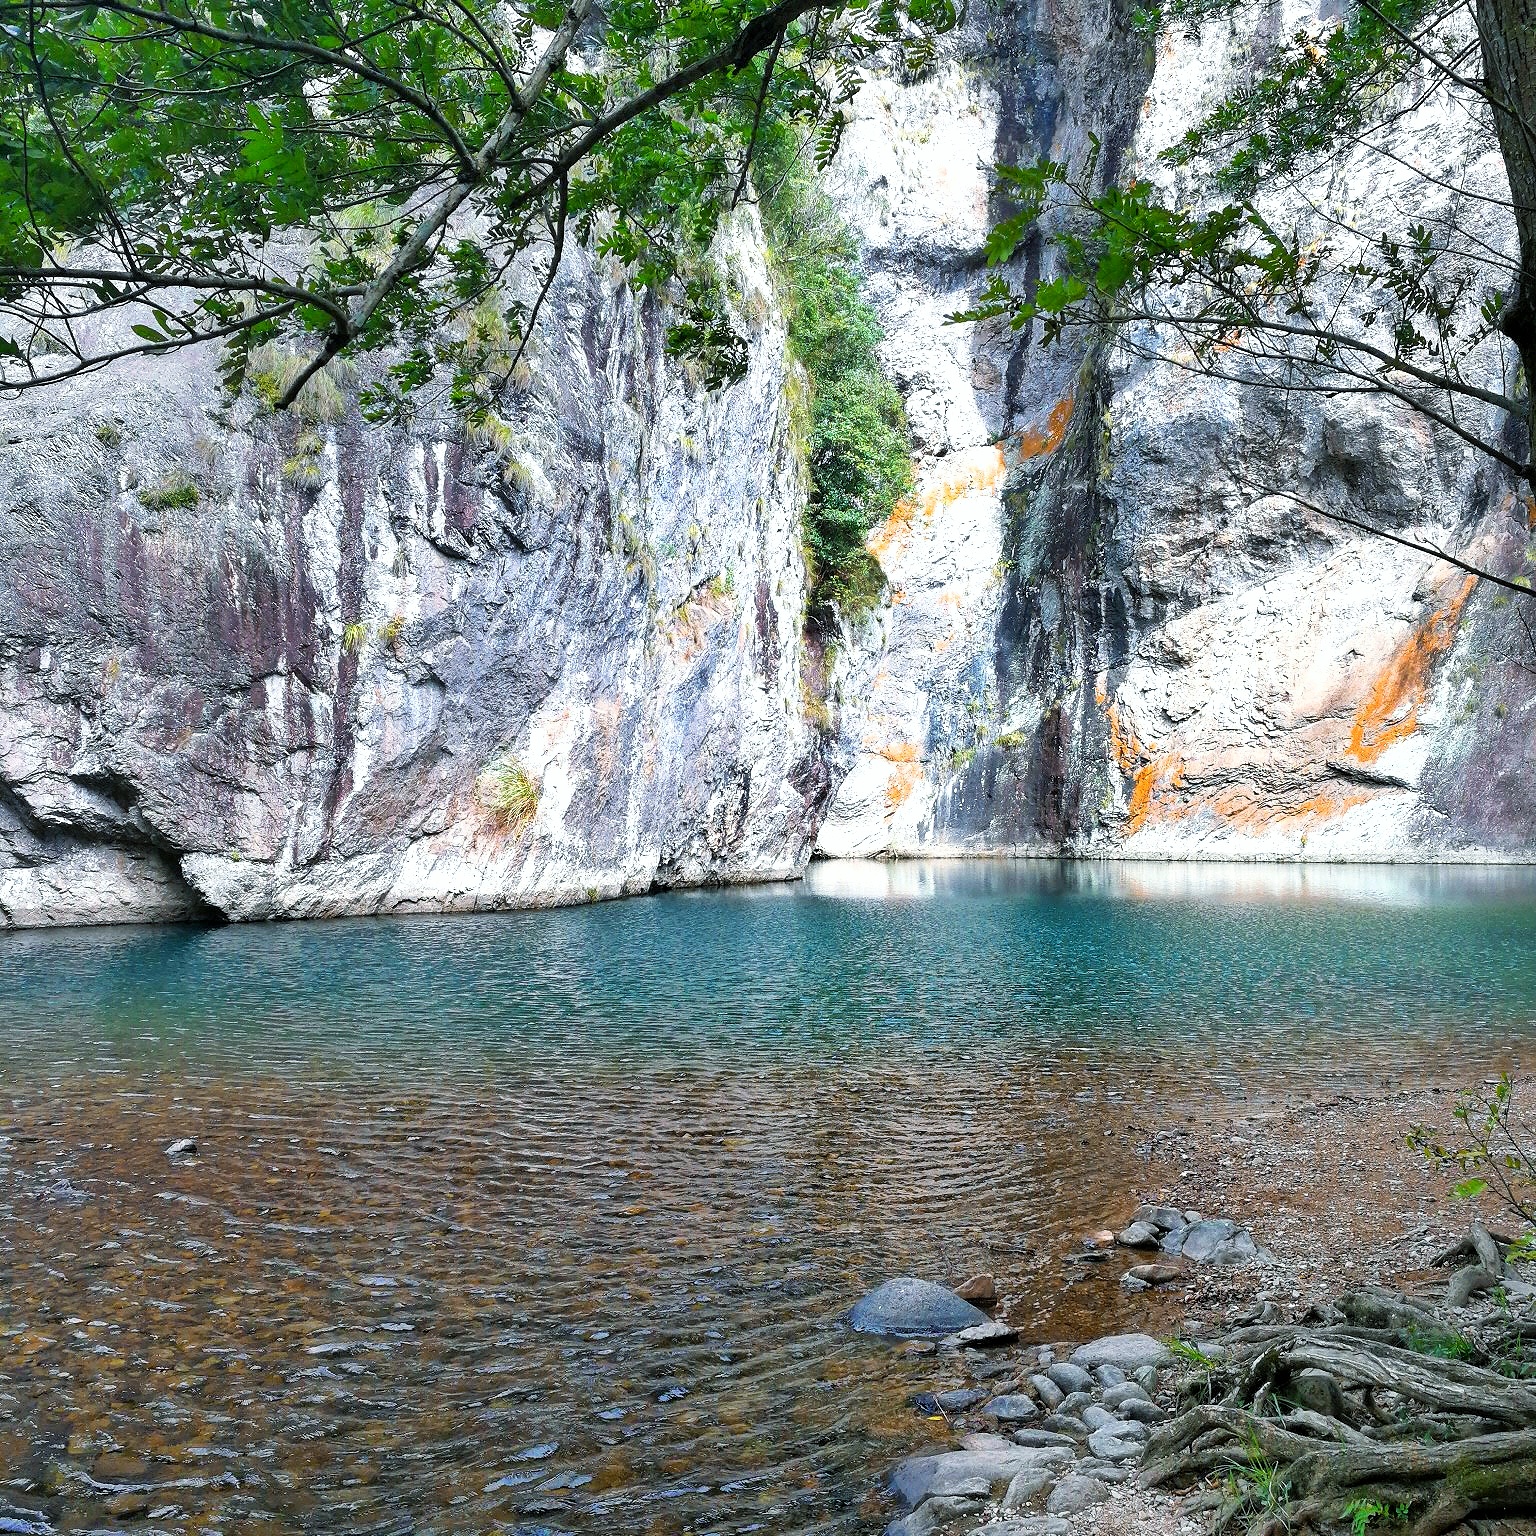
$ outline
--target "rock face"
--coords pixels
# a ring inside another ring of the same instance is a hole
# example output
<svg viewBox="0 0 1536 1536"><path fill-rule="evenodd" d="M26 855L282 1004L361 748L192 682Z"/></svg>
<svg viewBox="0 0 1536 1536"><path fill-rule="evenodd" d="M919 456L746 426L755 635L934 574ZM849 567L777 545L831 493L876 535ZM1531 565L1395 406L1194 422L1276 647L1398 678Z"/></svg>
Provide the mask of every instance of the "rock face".
<svg viewBox="0 0 1536 1536"><path fill-rule="evenodd" d="M209 356L138 364L0 406L0 924L437 910L580 900L678 884L794 876L810 855L1029 851L1184 857L1528 857L1536 824L1536 663L1522 610L1447 565L1300 512L1276 487L1515 574L1527 558L1530 513L1508 476L1423 419L1381 397L1254 396L1118 346L1043 348L1034 333L945 324L980 287L995 160L1076 159L1096 136L1110 165L1162 177L1156 156L1241 78L1256 51L1333 11L1293 0L1146 45L1124 0L1012 6L979 4L923 79L873 81L861 91L828 187L857 236L919 452L919 491L869 542L890 580L889 600L837 644L829 711L806 723L802 468L790 428L784 336L754 222L745 214L723 240L751 366L741 384L709 394L664 355L665 315L590 254L570 252L502 438L484 444L435 407L408 429L365 426L353 404L309 424L222 402ZM1336 156L1304 189L1358 229L1401 228L1446 194L1398 165L1429 164L1497 195L1504 185L1493 143L1430 100L1394 121L1382 157ZM1476 238L1503 250L1513 237L1492 204L1478 203ZM492 768L521 785L516 814L498 808ZM1040 276L1041 248L1030 246L1017 276Z"/></svg>
<svg viewBox="0 0 1536 1536"><path fill-rule="evenodd" d="M664 357L665 318L579 251L570 256L546 316L508 442L479 448L451 418L400 431L364 425L354 403L311 425L223 407L208 356L107 374L0 409L0 920L11 923L177 917L209 910L240 918L489 907L584 899L664 885L791 876L801 868L815 830L822 777L800 699L803 477L788 429L783 343L753 223L742 222L727 253L757 332L747 379L709 395ZM524 776L537 801L509 822L482 786L494 767Z"/></svg>
<svg viewBox="0 0 1536 1536"><path fill-rule="evenodd" d="M870 289L887 328L886 356L905 390L924 463L919 494L870 540L894 589L888 606L859 631L844 659L840 782L818 842L825 855L1000 851L1116 853L1162 857L1340 858L1530 856L1533 656L1518 606L1445 563L1307 514L1274 491L1283 489L1514 576L1527 558L1529 507L1507 474L1451 434L1383 396L1248 393L1145 357L1146 335L1111 349L1042 349L1037 338L939 324L980 286L981 242L994 212L982 167L999 158L1078 160L1092 131L1111 165L1172 181L1156 157L1233 88L1274 39L1325 26L1327 6L1284 3L1168 35L1153 52L1130 31L1128 5L1067 2L980 13L937 79L865 89L834 182L869 250ZM1445 211L1448 193L1404 168L1419 163L1497 197L1505 185L1492 137L1433 99L1396 119L1379 154L1333 155L1300 191L1369 235ZM1490 202L1460 206L1490 250L1511 250L1512 226ZM1043 256L1031 247L1018 275L1033 280ZM1268 209L1289 230L1298 198Z"/></svg>

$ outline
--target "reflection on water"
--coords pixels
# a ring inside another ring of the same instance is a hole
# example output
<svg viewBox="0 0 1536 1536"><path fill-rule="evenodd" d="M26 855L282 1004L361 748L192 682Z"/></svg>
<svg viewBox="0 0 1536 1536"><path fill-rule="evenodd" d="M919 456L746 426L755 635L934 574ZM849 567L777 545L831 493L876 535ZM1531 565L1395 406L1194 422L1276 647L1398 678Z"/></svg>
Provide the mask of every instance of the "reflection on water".
<svg viewBox="0 0 1536 1536"><path fill-rule="evenodd" d="M849 1336L837 1319L862 1288L894 1271L951 1279L991 1267L1023 1327L1066 1336L1130 1319L1118 1287L1041 1287L1040 1259L1137 1187L1139 1130L1271 1076L1302 1087L1350 1075L1434 1071L1448 1044L1480 1058L1529 1042L1536 1013L1536 881L1524 871L930 863L814 866L803 886L684 895L558 912L258 928L75 931L0 938L0 1516L71 1530L157 1510L162 1528L200 1530L789 1532L876 1529L886 1517L870 1469L926 1437L908 1394L954 1381L952 1365ZM173 1164L161 1149L182 1134L198 1138L200 1156Z"/></svg>

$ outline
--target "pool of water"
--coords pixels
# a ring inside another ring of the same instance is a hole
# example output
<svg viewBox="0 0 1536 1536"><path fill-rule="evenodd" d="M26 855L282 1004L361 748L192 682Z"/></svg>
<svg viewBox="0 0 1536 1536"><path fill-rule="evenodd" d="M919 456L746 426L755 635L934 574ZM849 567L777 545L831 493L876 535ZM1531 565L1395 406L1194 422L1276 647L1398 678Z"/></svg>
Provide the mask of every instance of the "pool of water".
<svg viewBox="0 0 1536 1536"><path fill-rule="evenodd" d="M1125 1206L1143 1173L1138 1144L1149 1125L1256 1096L1466 1074L1536 1047L1536 874L1521 870L928 863L815 865L802 885L672 895L564 911L245 928L84 930L0 935L0 1516L42 1529L96 1529L145 1513L162 1529L210 1531L827 1532L878 1530L888 1517L877 1468L930 1436L910 1397L946 1383L944 1360L850 1336L840 1316L861 1291L891 1273L999 1275L1011 1319L1047 1338L1130 1320L1116 1287L1083 1296L1036 1283L1043 1259ZM172 1162L163 1146L195 1136L198 1156Z"/></svg>

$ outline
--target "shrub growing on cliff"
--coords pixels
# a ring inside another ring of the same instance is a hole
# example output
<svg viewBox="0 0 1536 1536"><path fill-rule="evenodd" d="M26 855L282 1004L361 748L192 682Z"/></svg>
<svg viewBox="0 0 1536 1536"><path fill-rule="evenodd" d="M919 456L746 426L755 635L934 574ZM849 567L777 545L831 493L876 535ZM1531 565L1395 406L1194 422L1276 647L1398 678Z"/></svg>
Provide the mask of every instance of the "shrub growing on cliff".
<svg viewBox="0 0 1536 1536"><path fill-rule="evenodd" d="M480 802L506 830L518 835L530 825L537 812L540 795L539 787L518 759L512 756L503 756L490 764L476 782L476 795Z"/></svg>
<svg viewBox="0 0 1536 1536"><path fill-rule="evenodd" d="M809 393L802 424L811 488L804 533L810 574L812 616L857 612L877 601L885 585L882 571L865 547L865 538L913 488L910 437L900 396L882 368L877 351L883 334L873 309L860 293L856 245L806 168L790 128L775 123L760 146L756 170L763 221L776 274L788 314L791 350L809 377Z"/></svg>

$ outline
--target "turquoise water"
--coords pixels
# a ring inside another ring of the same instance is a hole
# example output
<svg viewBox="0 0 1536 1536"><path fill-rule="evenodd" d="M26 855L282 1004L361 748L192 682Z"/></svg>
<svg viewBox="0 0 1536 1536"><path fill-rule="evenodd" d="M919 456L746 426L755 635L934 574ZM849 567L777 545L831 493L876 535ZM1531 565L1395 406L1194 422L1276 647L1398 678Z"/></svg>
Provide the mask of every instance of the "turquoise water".
<svg viewBox="0 0 1536 1536"><path fill-rule="evenodd" d="M269 1070L373 1070L387 1063L537 1060L555 1072L630 1063L704 1063L766 1053L818 1061L874 1052L914 1057L1102 1044L1163 1054L1181 1042L1219 1073L1221 1049L1240 1042L1246 1059L1280 1057L1317 1040L1321 1067L1354 1040L1368 1048L1398 1029L1427 1044L1457 1031L1527 1030L1536 1012L1536 874L1520 869L985 864L814 865L804 884L690 893L544 912L246 927L77 930L0 936L0 1023L12 1066L99 1049L132 1061L210 1061Z"/></svg>
<svg viewBox="0 0 1536 1536"><path fill-rule="evenodd" d="M878 1531L892 1515L880 1469L935 1434L912 1410L913 1393L958 1384L957 1364L850 1335L841 1316L862 1290L895 1272L955 1282L981 1268L997 1274L1007 1316L1035 1338L1154 1324L1112 1280L1063 1288L1060 1259L1086 1227L1123 1217L1145 1184L1155 1129L1280 1102L1423 1082L1452 1086L1536 1054L1536 874L1521 870L927 864L814 866L803 885L690 893L540 913L227 928L107 929L0 935L0 1516L45 1531L111 1527L116 1500L143 1500L159 1530L264 1532L775 1533ZM198 1156L172 1162L162 1148L195 1136Z"/></svg>

